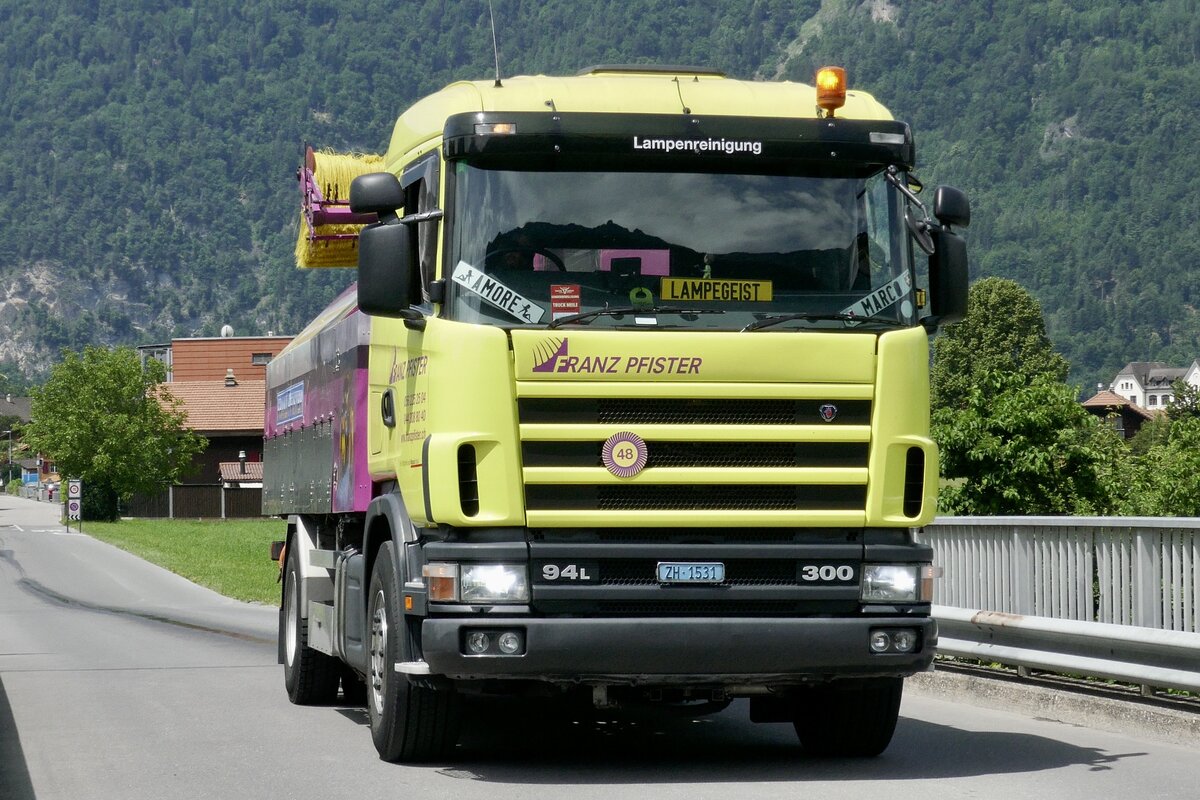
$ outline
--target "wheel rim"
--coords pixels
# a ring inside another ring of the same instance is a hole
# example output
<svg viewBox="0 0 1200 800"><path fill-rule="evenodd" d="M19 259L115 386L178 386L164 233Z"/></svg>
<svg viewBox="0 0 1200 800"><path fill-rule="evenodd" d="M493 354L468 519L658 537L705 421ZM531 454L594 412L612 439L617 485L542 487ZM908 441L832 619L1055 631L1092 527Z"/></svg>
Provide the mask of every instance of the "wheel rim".
<svg viewBox="0 0 1200 800"><path fill-rule="evenodd" d="M297 595L297 583L295 571L288 571L286 590L287 603L285 631L285 655L287 666L291 667L295 660L298 636L299 601Z"/></svg>
<svg viewBox="0 0 1200 800"><path fill-rule="evenodd" d="M370 658L369 675L369 688L372 705L377 714L381 714L383 710L384 683L386 672L386 660L388 632L388 624L385 612L384 596L381 589L372 599L371 631L369 653Z"/></svg>

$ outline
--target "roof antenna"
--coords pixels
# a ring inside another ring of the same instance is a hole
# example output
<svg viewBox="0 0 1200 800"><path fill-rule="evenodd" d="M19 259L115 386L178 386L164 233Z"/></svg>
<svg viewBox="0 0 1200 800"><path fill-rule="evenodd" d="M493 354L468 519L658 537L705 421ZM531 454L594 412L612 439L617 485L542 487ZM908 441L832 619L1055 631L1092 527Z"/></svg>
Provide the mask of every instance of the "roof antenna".
<svg viewBox="0 0 1200 800"><path fill-rule="evenodd" d="M492 4L492 0L488 0L488 4L495 60L495 81L494 86L498 88L502 88L498 50L496 34L494 11Z"/></svg>

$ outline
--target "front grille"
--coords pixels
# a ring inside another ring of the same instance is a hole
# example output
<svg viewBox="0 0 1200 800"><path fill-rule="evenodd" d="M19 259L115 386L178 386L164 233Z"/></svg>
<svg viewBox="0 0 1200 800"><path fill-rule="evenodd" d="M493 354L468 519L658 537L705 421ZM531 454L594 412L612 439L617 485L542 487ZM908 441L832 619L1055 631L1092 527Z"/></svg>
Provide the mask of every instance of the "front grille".
<svg viewBox="0 0 1200 800"><path fill-rule="evenodd" d="M735 441L709 442L655 441L649 449L647 467L759 468L766 467L780 468L813 466L828 467L865 467L869 448L866 443L848 442L743 442ZM522 453L525 466L545 466L556 467L583 466L598 467L602 465L602 442L558 442L530 441L522 444Z"/></svg>
<svg viewBox="0 0 1200 800"><path fill-rule="evenodd" d="M585 511L588 525L670 525L671 512L687 515L688 525L704 525L703 514L711 513L715 524L781 525L854 524L848 513L865 513L872 409L868 386L831 386L828 396L821 385L794 386L795 397L779 397L788 387L738 386L744 397L601 397L613 389L597 383L593 396L578 396L587 385L572 383L569 397L518 396L518 404L527 522L532 527L581 525ZM639 473L616 480L603 463L604 441L621 432L633 433L644 441L646 459ZM654 514L644 521L637 514Z"/></svg>
<svg viewBox="0 0 1200 800"><path fill-rule="evenodd" d="M851 541L855 534L844 529L798 528L752 528L730 527L695 529L640 527L635 529L619 528L550 528L531 530L532 540L539 543L554 544L602 544L606 545L638 543L703 545L710 544L750 544L827 543L831 541Z"/></svg>
<svg viewBox="0 0 1200 800"><path fill-rule="evenodd" d="M784 425L807 424L866 425L870 423L871 403L866 400L717 399L633 398L520 398L518 402L520 418L523 423L578 424L600 423L622 425L672 424L688 425ZM826 422L820 407L830 404L837 409L832 420Z"/></svg>
<svg viewBox="0 0 1200 800"><path fill-rule="evenodd" d="M739 543L707 544L696 542L531 542L531 605L540 613L573 614L731 614L827 614L855 612L859 602L863 543L829 532L818 535L796 532L802 543ZM659 565L665 562L722 565L723 579L718 584L660 582Z"/></svg>
<svg viewBox="0 0 1200 800"><path fill-rule="evenodd" d="M743 510L849 510L862 508L865 504L866 486L858 486L641 484L586 486L574 485L532 484L526 486L526 504L528 510L559 510L576 509L654 511Z"/></svg>

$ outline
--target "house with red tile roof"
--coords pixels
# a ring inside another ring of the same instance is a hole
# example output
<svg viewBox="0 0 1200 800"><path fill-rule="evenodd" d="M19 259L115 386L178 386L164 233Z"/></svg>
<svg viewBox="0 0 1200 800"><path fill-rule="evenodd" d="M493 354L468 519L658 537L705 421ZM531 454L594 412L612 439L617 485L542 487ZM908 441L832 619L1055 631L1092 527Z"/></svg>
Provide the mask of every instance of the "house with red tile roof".
<svg viewBox="0 0 1200 800"><path fill-rule="evenodd" d="M181 408L187 415L187 427L206 437L209 443L207 449L194 460L195 469L181 482L193 484L211 484L221 480L221 463L239 463L242 457L248 462L261 462L265 399L265 380L239 380L232 373L225 380L174 381L166 387L170 394L182 402Z"/></svg>
<svg viewBox="0 0 1200 800"><path fill-rule="evenodd" d="M261 462L265 399L265 366L293 337L272 335L264 336L230 336L175 339L168 345L150 345L139 348L144 357L160 359L169 367L167 390L182 402L182 409L187 413L187 426L209 439L208 449L194 460L195 468L183 482L193 484L216 484L220 479L219 465L224 462Z"/></svg>
<svg viewBox="0 0 1200 800"><path fill-rule="evenodd" d="M243 459L233 462L222 462L219 466L220 480L224 488L261 488L263 477L263 465L261 461L252 462Z"/></svg>
<svg viewBox="0 0 1200 800"><path fill-rule="evenodd" d="M186 426L208 439L207 449L193 459L193 469L175 486L154 497L136 498L130 508L136 516L160 516L243 517L261 515L262 452L265 411L265 366L292 338L271 335L266 337L233 337L177 339L166 345L148 345L139 348L144 358L158 359L169 367L169 379L164 388L175 398L186 415Z"/></svg>
<svg viewBox="0 0 1200 800"><path fill-rule="evenodd" d="M1100 389L1094 396L1083 402L1083 407L1090 413L1108 420L1123 438L1128 439L1135 435L1146 421L1154 418L1155 413L1114 392Z"/></svg>

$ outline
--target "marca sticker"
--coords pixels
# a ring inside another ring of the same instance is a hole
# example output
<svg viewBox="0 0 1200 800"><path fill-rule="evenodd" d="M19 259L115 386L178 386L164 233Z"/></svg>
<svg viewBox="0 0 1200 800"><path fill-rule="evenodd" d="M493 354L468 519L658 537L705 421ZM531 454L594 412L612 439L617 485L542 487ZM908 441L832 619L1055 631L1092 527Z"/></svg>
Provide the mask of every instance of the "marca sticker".
<svg viewBox="0 0 1200 800"><path fill-rule="evenodd" d="M911 277L907 272L896 278L842 311L841 313L867 317L875 315L889 306L909 296L911 289Z"/></svg>
<svg viewBox="0 0 1200 800"><path fill-rule="evenodd" d="M577 284L556 284L550 286L550 298L552 318L555 319L580 313L581 307L581 286Z"/></svg>
<svg viewBox="0 0 1200 800"><path fill-rule="evenodd" d="M529 323L538 323L546 310L533 301L526 298L501 282L479 270L464 261L460 261L456 266L451 278L457 283L480 297L489 304L504 311L519 320Z"/></svg>
<svg viewBox="0 0 1200 800"><path fill-rule="evenodd" d="M666 300L721 301L746 302L767 302L773 300L773 284L769 281L748 281L674 278L662 278L661 297Z"/></svg>

